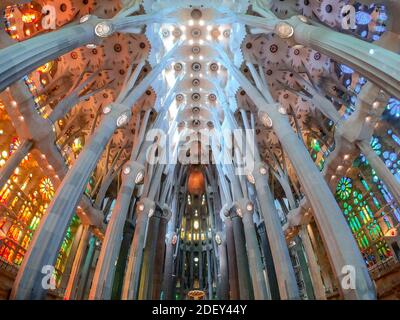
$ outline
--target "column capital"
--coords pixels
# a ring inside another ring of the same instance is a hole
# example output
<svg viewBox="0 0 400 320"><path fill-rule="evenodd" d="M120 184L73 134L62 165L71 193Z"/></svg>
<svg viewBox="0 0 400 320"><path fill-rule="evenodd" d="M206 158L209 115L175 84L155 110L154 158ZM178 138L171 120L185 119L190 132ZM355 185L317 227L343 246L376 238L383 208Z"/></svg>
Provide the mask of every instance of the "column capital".
<svg viewBox="0 0 400 320"><path fill-rule="evenodd" d="M253 174L254 172L254 178L258 177L256 176L264 175L268 177L268 168L269 166L263 161L256 161L254 165Z"/></svg>
<svg viewBox="0 0 400 320"><path fill-rule="evenodd" d="M222 221L226 220L229 216L230 214L229 212L232 207L233 207L233 203L225 203L221 209L220 212L220 217Z"/></svg>
<svg viewBox="0 0 400 320"><path fill-rule="evenodd" d="M253 215L254 211L254 205L252 201L247 198L242 198L235 201L233 206L235 210L237 215L242 218L243 218L244 215L247 214Z"/></svg>
<svg viewBox="0 0 400 320"><path fill-rule="evenodd" d="M156 206L155 202L151 199L147 198L141 198L137 205L137 212L141 214L144 213L148 215L149 217L153 216L155 212Z"/></svg>
<svg viewBox="0 0 400 320"><path fill-rule="evenodd" d="M108 105L104 107L102 111L105 116L108 117L112 118L113 121L116 121L116 124L118 128L123 126L127 124L129 121L131 117L131 111L127 104L124 104L113 102Z"/></svg>
<svg viewBox="0 0 400 320"><path fill-rule="evenodd" d="M289 23L285 21L279 21L275 26L274 30L277 35L281 38L283 39L287 39L291 38L294 34L294 27Z"/></svg>
<svg viewBox="0 0 400 320"><path fill-rule="evenodd" d="M169 221L172 216L172 211L170 207L167 204L163 203L165 204L160 204L158 205L161 210L160 218L165 219L167 221Z"/></svg>
<svg viewBox="0 0 400 320"><path fill-rule="evenodd" d="M173 232L167 233L165 237L165 239L166 243L170 242L172 245L176 245L178 239L178 235L174 230Z"/></svg>
<svg viewBox="0 0 400 320"><path fill-rule="evenodd" d="M269 115L269 109L272 108L279 109L280 105L279 103L274 103L270 104L265 101L267 103L263 104L261 104L257 107L259 107L258 112L257 114L263 125L268 128L272 128L273 126L273 122L270 116Z"/></svg>
<svg viewBox="0 0 400 320"><path fill-rule="evenodd" d="M88 14L83 16L79 19L79 24L89 23L93 25L93 27L94 33L100 42L102 38L104 38L111 36L115 31L115 28L111 19L101 19L94 15Z"/></svg>
<svg viewBox="0 0 400 320"><path fill-rule="evenodd" d="M252 172L247 177L250 183L251 183L257 186L258 185L263 185L268 183L269 173L269 167L265 162L258 160L259 161L256 160L254 164L254 168Z"/></svg>
<svg viewBox="0 0 400 320"><path fill-rule="evenodd" d="M226 238L225 233L221 232L220 233L219 231L215 234L214 239L218 246L224 244L226 242Z"/></svg>
<svg viewBox="0 0 400 320"><path fill-rule="evenodd" d="M105 38L111 36L114 32L114 27L111 21L110 20L106 20L98 23L96 25L94 30L96 35L101 38Z"/></svg>
<svg viewBox="0 0 400 320"><path fill-rule="evenodd" d="M295 228L300 226L309 224L310 221L312 217L311 210L303 206L298 207L290 210L287 216L287 222L288 220L287 226L290 230L290 228Z"/></svg>
<svg viewBox="0 0 400 320"><path fill-rule="evenodd" d="M129 160L124 166L122 170L122 179L133 179L135 183L135 184L139 184L143 183L144 179L144 166L140 163L136 161L132 160Z"/></svg>

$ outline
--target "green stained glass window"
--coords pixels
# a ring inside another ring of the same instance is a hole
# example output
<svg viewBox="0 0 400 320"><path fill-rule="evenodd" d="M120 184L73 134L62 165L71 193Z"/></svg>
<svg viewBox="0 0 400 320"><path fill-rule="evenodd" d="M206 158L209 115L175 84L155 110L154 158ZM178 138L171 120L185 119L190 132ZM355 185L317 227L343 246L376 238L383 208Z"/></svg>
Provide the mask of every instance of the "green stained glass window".
<svg viewBox="0 0 400 320"><path fill-rule="evenodd" d="M382 207L379 201L375 196L373 191L364 178L360 177L359 184L355 183L358 182L347 177L342 177L339 181L336 187L336 198L341 206L349 226L362 253L368 266L372 266L381 260L387 258L391 254L386 244L383 240L384 234L381 226L383 225L389 229L392 227L390 221L384 212L379 213L379 218L373 215ZM355 184L361 188L358 190Z"/></svg>
<svg viewBox="0 0 400 320"><path fill-rule="evenodd" d="M311 142L311 147L314 151L319 152L321 149L320 145L318 140L314 139L312 139Z"/></svg>
<svg viewBox="0 0 400 320"><path fill-rule="evenodd" d="M366 190L369 191L370 189L370 188L367 182L362 178L360 180Z"/></svg>
<svg viewBox="0 0 400 320"><path fill-rule="evenodd" d="M372 196L373 202L376 208L379 209L381 208L381 206L379 202L376 197Z"/></svg>
<svg viewBox="0 0 400 320"><path fill-rule="evenodd" d="M336 194L341 200L345 200L349 198L351 194L352 184L352 183L351 179L346 177L342 177L339 182L336 188Z"/></svg>

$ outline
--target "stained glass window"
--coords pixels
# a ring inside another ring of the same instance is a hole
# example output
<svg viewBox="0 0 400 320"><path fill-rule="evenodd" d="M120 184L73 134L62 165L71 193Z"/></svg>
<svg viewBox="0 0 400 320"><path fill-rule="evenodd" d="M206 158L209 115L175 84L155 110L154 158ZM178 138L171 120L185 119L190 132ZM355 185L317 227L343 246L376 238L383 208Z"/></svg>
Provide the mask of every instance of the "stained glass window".
<svg viewBox="0 0 400 320"><path fill-rule="evenodd" d="M342 177L339 182L336 189L336 193L338 197L342 200L345 200L349 198L350 196L352 186L351 179L346 177Z"/></svg>
<svg viewBox="0 0 400 320"><path fill-rule="evenodd" d="M55 191L52 183L50 179L46 177L47 178L43 178L40 182L39 189L42 196L44 200L50 200L54 195Z"/></svg>
<svg viewBox="0 0 400 320"><path fill-rule="evenodd" d="M360 176L356 182L348 177L342 177L339 181L336 188L336 196L342 208L345 217L364 258L367 265L371 266L378 262L390 256L390 251L387 245L383 240L384 234L381 225L389 229L392 227L389 220L386 216L384 211L380 212L381 205L379 201L375 196L366 180ZM379 215L375 216L376 211Z"/></svg>
<svg viewBox="0 0 400 320"><path fill-rule="evenodd" d="M400 100L399 100L392 98L390 98L387 107L388 113L389 113L391 117L398 118L400 118Z"/></svg>

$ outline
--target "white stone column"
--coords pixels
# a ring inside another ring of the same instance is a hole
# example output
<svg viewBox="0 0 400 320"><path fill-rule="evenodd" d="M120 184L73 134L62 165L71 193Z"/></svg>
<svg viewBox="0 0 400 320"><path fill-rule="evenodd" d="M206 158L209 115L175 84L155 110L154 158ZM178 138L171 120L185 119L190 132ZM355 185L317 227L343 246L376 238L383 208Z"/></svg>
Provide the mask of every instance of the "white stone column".
<svg viewBox="0 0 400 320"><path fill-rule="evenodd" d="M76 299L76 291L79 280L81 266L84 260L90 234L90 225L84 225L83 228L82 233L77 252L76 253L72 267L67 286L65 291L64 298L66 300L72 300Z"/></svg>
<svg viewBox="0 0 400 320"><path fill-rule="evenodd" d="M311 243L307 229L306 225L301 226L299 231L299 235L303 243L305 251L307 257L308 265L313 286L315 298L318 300L326 300L325 290L323 284L320 271Z"/></svg>
<svg viewBox="0 0 400 320"><path fill-rule="evenodd" d="M147 198L143 198L137 205L136 212L137 216L134 234L128 257L121 298L124 300L130 300L137 299L137 296L139 287L140 275L143 253L144 244L149 217L155 213L155 202Z"/></svg>
<svg viewBox="0 0 400 320"><path fill-rule="evenodd" d="M271 251L271 248L266 230L264 220L257 226L263 253L264 263L265 269L267 273L268 283L268 288L271 296L271 300L280 300L280 296L278 283L276 273L275 267Z"/></svg>
<svg viewBox="0 0 400 320"><path fill-rule="evenodd" d="M347 274L342 271L345 266L353 266L356 273L356 284L355 289L342 289L343 296L347 299L376 299L375 289L362 256L339 207L332 193L320 172L312 160L308 151L304 144L293 130L289 122L288 116L279 112L281 105L268 103L263 96L244 76L239 70L228 64L229 69L258 108L261 121L267 126L272 126L285 152L292 163L305 194L310 202L314 212L314 216L322 235L336 276L340 283Z"/></svg>
<svg viewBox="0 0 400 320"><path fill-rule="evenodd" d="M162 290L164 294L164 300L171 300L173 296L173 278L174 258L174 254L179 235L176 232L176 222L178 213L176 212L177 208L177 204L179 193L177 193L173 201L174 204L172 212L167 206L166 209L171 211L171 218L167 225L167 230L165 242L166 247L165 254L165 261L163 279ZM181 212L179 216L182 216L185 208L185 204L181 204L180 209Z"/></svg>
<svg viewBox="0 0 400 320"><path fill-rule="evenodd" d="M166 259L165 260L166 248L166 233L167 227L169 220L166 218L162 217L160 223L155 252L155 256L153 261L154 265L152 280L152 294L150 298L154 300L160 300L161 296L161 290L163 282L163 271L165 267ZM171 217L171 212L169 208L165 207L162 209L168 212L169 217Z"/></svg>
<svg viewBox="0 0 400 320"><path fill-rule="evenodd" d="M93 275L92 267L93 261L97 255L98 249L97 242L97 238L92 234L89 239L87 252L81 269L79 281L76 293L76 300L82 300L87 298L86 293L88 293L88 286L90 282Z"/></svg>
<svg viewBox="0 0 400 320"><path fill-rule="evenodd" d="M282 300L296 300L300 298L294 271L291 261L288 249L277 210L275 206L268 182L267 173L267 169L260 163L256 163L253 175L255 180L255 185L261 213L263 217L266 230L271 249L272 256L276 272L278 283L280 296Z"/></svg>
<svg viewBox="0 0 400 320"><path fill-rule="evenodd" d="M229 274L228 267L227 246L225 236L221 232L217 232L216 239L219 239L217 243L218 256L219 266L218 283L217 292L218 299L225 300L229 299L229 281L228 276Z"/></svg>
<svg viewBox="0 0 400 320"><path fill-rule="evenodd" d="M248 200L249 199L239 199L236 203L236 210L238 215L242 217L246 242L246 248L250 271L250 274L252 281L254 293L254 298L257 300L270 300L271 298L267 289L264 275L263 270L263 263L262 263L260 247L257 239L255 227L253 219L254 207L253 203Z"/></svg>
<svg viewBox="0 0 400 320"><path fill-rule="evenodd" d="M160 236L165 239L165 227L163 233L162 229L162 225L166 224L170 217L170 210L163 210L157 205L154 215L153 213L149 222L144 250L143 255L143 260L141 269L140 282L138 294L138 299L143 300L151 300L153 291L153 279L155 271L155 263L163 265L163 261L155 261L156 254L157 250L158 237Z"/></svg>
<svg viewBox="0 0 400 320"><path fill-rule="evenodd" d="M80 240L81 240L85 224L80 224L75 233L71 247L70 252L69 252L66 264L62 277L60 287L61 290L65 289L64 290L64 294L71 274L72 267L75 259L75 257L78 251Z"/></svg>
<svg viewBox="0 0 400 320"><path fill-rule="evenodd" d="M232 222L233 235L235 250L235 255L238 273L239 293L241 300L247 300L254 299L254 295L252 281L250 273L249 264L249 260L247 256L245 239L244 230L243 224L240 217L234 208L231 208L228 213L230 218Z"/></svg>
<svg viewBox="0 0 400 320"><path fill-rule="evenodd" d="M34 37L27 40L13 44L5 48L0 50L0 92L27 74L51 60L55 59L64 54L84 45L93 43L94 44L99 42L101 38L98 37L95 32L95 27L101 20L96 17L91 16L86 22L65 27L58 30Z"/></svg>
<svg viewBox="0 0 400 320"><path fill-rule="evenodd" d="M136 184L141 182L144 176L144 167L140 164L131 160L126 164L122 170L122 181L120 190L109 222L106 231L96 268L89 295L89 299L111 300L111 296L114 277L116 265L121 245L124 226L132 196Z"/></svg>
<svg viewBox="0 0 400 320"><path fill-rule="evenodd" d="M12 154L10 158L6 161L5 165L0 169L0 186L3 186L7 181L21 162L29 153L32 147L33 143L32 141L28 140L24 140Z"/></svg>
<svg viewBox="0 0 400 320"><path fill-rule="evenodd" d="M318 261L318 265L321 271L321 276L324 284L325 292L331 294L334 292L334 288L337 287L336 282L335 276L327 254L326 255L326 250L323 244L320 240L320 234L317 227L314 222L307 225L307 229L310 239L312 245L315 251L314 252Z"/></svg>
<svg viewBox="0 0 400 320"><path fill-rule="evenodd" d="M281 115L277 115L273 120L275 130L282 145L292 164L295 169L305 194L310 202L314 212L314 216L320 230L335 273L340 283L345 274L341 270L346 266L350 265L355 268L357 276L355 289L342 290L343 294L346 299L376 299L375 290L368 272L367 268L356 243L337 203L326 182L318 169L311 159L307 149L299 138L294 132L287 119Z"/></svg>
<svg viewBox="0 0 400 320"><path fill-rule="evenodd" d="M116 107L106 116L88 142L76 161L63 180L47 210L25 256L14 285L11 296L14 299L40 299L44 296L45 292L41 285L41 280L43 276L41 272L44 265L54 265L56 260L58 251L63 239L66 230L76 207L82 195L87 182L103 151L105 146L117 127L117 123L120 113Z"/></svg>
<svg viewBox="0 0 400 320"><path fill-rule="evenodd" d="M236 257L235 252L235 248L232 222L228 216L224 221L225 223L225 231L227 250L228 265L229 285L229 298L232 300L238 300L240 296L238 278L238 273Z"/></svg>
<svg viewBox="0 0 400 320"><path fill-rule="evenodd" d="M145 92L148 87L170 61L169 56L173 53L170 51L163 59L123 100L124 104L113 103L103 109L103 119L87 143L72 167L64 178L44 216L20 268L11 295L12 299L40 299L44 296L45 292L41 285L42 275L41 271L44 265L54 265L58 251L71 218L89 179L106 145L116 129L127 124L131 116L131 107L138 98Z"/></svg>

